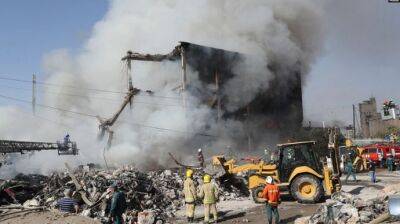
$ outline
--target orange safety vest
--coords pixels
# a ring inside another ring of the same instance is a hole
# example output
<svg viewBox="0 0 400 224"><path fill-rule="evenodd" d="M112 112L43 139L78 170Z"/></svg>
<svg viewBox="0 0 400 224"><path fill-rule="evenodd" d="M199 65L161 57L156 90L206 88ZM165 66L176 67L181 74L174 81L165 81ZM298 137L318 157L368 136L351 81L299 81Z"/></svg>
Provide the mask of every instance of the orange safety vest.
<svg viewBox="0 0 400 224"><path fill-rule="evenodd" d="M267 184L264 189L262 195L265 200L266 198L266 202L271 205L273 206L277 206L279 202L280 196L280 192L278 186L274 184Z"/></svg>

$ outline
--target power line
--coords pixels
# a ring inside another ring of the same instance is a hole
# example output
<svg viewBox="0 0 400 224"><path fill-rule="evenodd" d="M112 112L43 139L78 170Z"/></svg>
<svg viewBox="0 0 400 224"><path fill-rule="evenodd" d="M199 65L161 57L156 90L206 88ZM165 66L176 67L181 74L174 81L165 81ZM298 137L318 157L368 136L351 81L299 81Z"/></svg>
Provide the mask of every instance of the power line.
<svg viewBox="0 0 400 224"><path fill-rule="evenodd" d="M78 89L84 89L92 91L103 92L114 93L123 94L127 92L125 92L112 90L108 90L92 88L84 88L68 85L57 84L53 83L49 83L40 81L36 81L36 83L40 85L51 86L64 87ZM13 78L0 77L0 79L4 80L20 82L29 83L33 82L32 81L28 80L17 79Z"/></svg>
<svg viewBox="0 0 400 224"><path fill-rule="evenodd" d="M214 137L216 138L217 136L209 134L203 133L192 132L186 131L182 131L166 128L159 127L148 125L141 124L124 120L119 120L121 121L117 121L117 123L124 123L129 124L134 126L138 126L147 128L151 128L156 129L162 131L171 131L183 134L190 134L209 137Z"/></svg>
<svg viewBox="0 0 400 224"><path fill-rule="evenodd" d="M54 83L49 83L40 81L36 81L36 84L41 85L52 87L63 87L77 89L82 89L97 92L101 92L119 94L126 94L127 92L118 91L114 90L109 90L93 88L86 88L69 85L58 84ZM32 83L32 81L31 80L27 80L12 78L4 77L0 77L0 80L5 80L19 82L28 83ZM180 97L162 96L152 94L147 97L153 97L159 98L172 99L181 100L181 98ZM145 95L142 95L142 97L146 97Z"/></svg>
<svg viewBox="0 0 400 224"><path fill-rule="evenodd" d="M50 106L41 104L35 104L40 107L52 109L61 111L71 113L78 114L84 116L93 117L98 118L96 117L98 116L85 113L75 111L71 111L66 109ZM8 96L2 95L0 93L0 97L3 98L20 102L31 104L33 102L26 100L20 99Z"/></svg>
<svg viewBox="0 0 400 224"><path fill-rule="evenodd" d="M196 135L204 136L209 137L218 137L213 135L202 133L190 132L177 130L148 125L141 124L128 121L120 120L121 121L117 121L117 123L125 123L129 124L146 128L149 128L164 131L169 131L184 134L190 133ZM98 116L90 114L75 111L71 111L66 109L60 108L55 107L41 104L37 104L37 106L55 110L63 111L64 112L76 114L84 116L97 118ZM0 93L0 98L3 98L15 101L31 104L31 101L16 98L8 96L2 95Z"/></svg>
<svg viewBox="0 0 400 224"><path fill-rule="evenodd" d="M36 113L34 116L31 112L28 112L24 110L18 110L20 113L28 115L33 117L36 118L46 121L55 125L60 126L66 127L73 130L73 129L77 128L66 124L56 121L40 116L39 117ZM96 132L86 131L88 133L93 134L97 134ZM76 119L76 117L69 117Z"/></svg>
<svg viewBox="0 0 400 224"><path fill-rule="evenodd" d="M46 90L42 90L42 92L48 93L54 95L61 95L71 97L77 97L81 99L94 100L104 100L111 101L117 103L117 102L120 103L121 101L119 100L101 97L92 96L88 96L70 93L64 92L58 92ZM164 104L156 103L142 102L138 101L134 101L131 103L136 104L142 104L156 106L176 107L184 108L183 107L183 105ZM16 89L26 91L32 91L31 89L19 87L15 87L4 85L0 85L0 87L2 87L12 89Z"/></svg>

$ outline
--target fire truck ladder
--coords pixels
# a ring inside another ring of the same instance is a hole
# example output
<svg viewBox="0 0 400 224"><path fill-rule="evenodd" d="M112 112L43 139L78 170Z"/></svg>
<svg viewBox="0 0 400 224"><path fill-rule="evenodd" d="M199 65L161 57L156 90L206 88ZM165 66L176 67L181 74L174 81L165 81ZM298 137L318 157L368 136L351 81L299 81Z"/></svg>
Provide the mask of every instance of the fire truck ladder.
<svg viewBox="0 0 400 224"><path fill-rule="evenodd" d="M26 152L42 151L51 150L56 150L58 151L58 155L77 155L79 150L77 148L76 142L70 142L66 143L59 141L55 143L43 142L32 142L22 141L4 140L0 140L0 154L19 153L23 154Z"/></svg>

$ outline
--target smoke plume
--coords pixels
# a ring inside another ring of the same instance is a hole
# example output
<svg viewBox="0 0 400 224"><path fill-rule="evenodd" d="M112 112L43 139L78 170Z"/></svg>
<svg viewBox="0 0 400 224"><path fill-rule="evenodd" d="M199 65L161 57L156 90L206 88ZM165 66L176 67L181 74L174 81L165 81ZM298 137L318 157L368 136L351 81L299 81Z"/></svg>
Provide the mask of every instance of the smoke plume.
<svg viewBox="0 0 400 224"><path fill-rule="evenodd" d="M227 98L226 111L233 111L246 105L261 91L269 88L269 81L276 76L290 80L294 71L304 75L308 73L310 66L319 52L322 41L321 21L322 10L315 2L304 0L256 0L238 1L222 0L218 1L208 0L193 1L181 0L166 1L162 0L118 0L110 2L109 9L104 18L93 27L92 34L78 55L71 55L66 49L56 50L44 56L43 67L47 74L46 82L62 84L63 87L53 88L53 94L45 94L40 99L40 103L92 115L97 115L108 118L117 110L125 95L121 94L94 90L109 90L125 92L127 88L126 77L121 60L128 50L152 54L170 52L180 41L184 41L239 52L248 56L234 70L236 76L224 84L223 96ZM180 63L168 61L158 63L133 61L131 76L135 87L144 90L150 89L156 93L152 97L142 93L134 98L132 108L126 108L117 122L112 128L115 132L113 146L105 154L109 164L121 164L134 163L139 167L152 168L149 164L167 165L167 151L183 152L179 155L192 155L201 147L205 148L206 153L211 150L220 151L238 146L234 139L246 137L244 122L227 118L220 126L213 125L216 112L204 105L195 96L188 94L188 104L185 110L182 106L181 94L175 89L181 85ZM74 165L87 162L103 163L103 150L106 141L97 141L98 121L93 117L39 108L36 118L17 107L2 107L1 118L0 138L39 141L55 141L68 132L81 150L78 157L59 157L53 152L42 152L27 156L17 155L13 164L0 172L44 172L62 167L65 160ZM189 84L202 89L196 70L188 68ZM267 143L273 134L264 131L259 133L260 139L264 139L256 148ZM278 72L268 69L271 64L277 65ZM218 137L198 135L205 132L211 135L218 133ZM64 93L82 96L78 98Z"/></svg>

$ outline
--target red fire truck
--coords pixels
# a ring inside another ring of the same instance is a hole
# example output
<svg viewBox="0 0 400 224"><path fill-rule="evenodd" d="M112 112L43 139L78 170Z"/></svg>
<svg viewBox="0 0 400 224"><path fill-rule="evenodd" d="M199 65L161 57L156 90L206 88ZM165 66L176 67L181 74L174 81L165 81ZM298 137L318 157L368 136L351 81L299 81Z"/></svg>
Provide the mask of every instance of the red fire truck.
<svg viewBox="0 0 400 224"><path fill-rule="evenodd" d="M369 145L363 147L364 149L362 155L362 157L366 158L367 160L369 159L380 165L385 165L385 162L388 157L392 155L394 158L396 162L400 161L400 145L396 144L386 143L379 143L375 144Z"/></svg>

